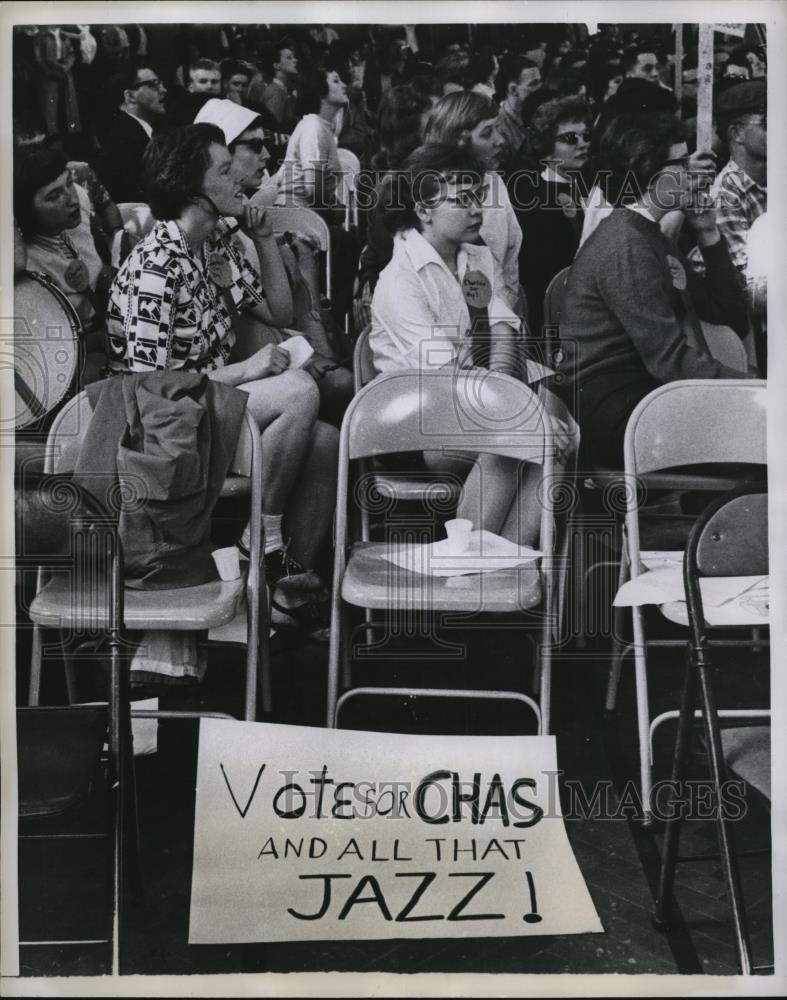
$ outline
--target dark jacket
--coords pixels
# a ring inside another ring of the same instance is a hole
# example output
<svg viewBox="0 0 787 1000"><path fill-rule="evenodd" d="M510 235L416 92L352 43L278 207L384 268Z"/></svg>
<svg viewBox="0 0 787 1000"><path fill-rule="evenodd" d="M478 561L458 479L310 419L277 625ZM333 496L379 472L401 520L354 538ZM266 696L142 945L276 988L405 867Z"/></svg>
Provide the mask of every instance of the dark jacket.
<svg viewBox="0 0 787 1000"><path fill-rule="evenodd" d="M112 509L120 509L119 533L124 547L126 586L139 589L165 589L198 585L217 577L211 556L210 527L211 515L236 447L247 397L241 390L210 380L207 376L173 371L159 371L112 378L86 388L93 412L73 477Z"/></svg>
<svg viewBox="0 0 787 1000"><path fill-rule="evenodd" d="M99 159L97 172L102 182L107 188L116 204L128 202L146 202L147 198L144 191L142 161L150 140L144 129L134 118L120 110L115 117L110 128L102 141L102 151Z"/></svg>

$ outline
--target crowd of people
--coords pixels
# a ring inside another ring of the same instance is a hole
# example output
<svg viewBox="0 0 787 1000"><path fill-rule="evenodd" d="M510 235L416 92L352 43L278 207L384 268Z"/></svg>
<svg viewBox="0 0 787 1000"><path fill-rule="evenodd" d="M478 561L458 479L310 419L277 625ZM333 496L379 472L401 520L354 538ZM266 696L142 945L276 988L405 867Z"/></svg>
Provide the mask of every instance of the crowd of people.
<svg viewBox="0 0 787 1000"><path fill-rule="evenodd" d="M620 468L625 423L638 401L659 384L682 378L743 378L764 375L764 321L749 295L748 235L767 208L767 84L764 46L719 34L714 59L714 135L711 149L696 149L697 83L696 26L685 27L683 63L676 66L671 26L643 25L635 31L604 24L590 37L585 25L365 26L164 25L27 26L14 30L15 269L41 271L68 297L79 315L87 358L80 385L117 374L168 369L197 373L242 389L262 436L266 551L279 623L317 633L325 586L314 568L330 534L339 424L353 391L351 344L365 326L377 372L423 367L436 330L447 344L441 364L500 370L561 401L578 420L586 460ZM484 471L487 493L472 506L479 462L470 454L458 457L468 517L521 541L518 495L527 486L503 458ZM332 302L325 302L313 245L296 234L274 235L267 209L276 204L318 211L331 230ZM731 369L712 357L700 322L724 323L749 345L747 370ZM572 365L557 380L533 364L537 344L557 339L572 346ZM131 248L118 205L148 205L156 224ZM545 328L544 298L553 279L570 266L558 332ZM305 333L316 352L308 367L294 371L283 345L292 333ZM348 189L357 188L357 220L347 213Z"/></svg>

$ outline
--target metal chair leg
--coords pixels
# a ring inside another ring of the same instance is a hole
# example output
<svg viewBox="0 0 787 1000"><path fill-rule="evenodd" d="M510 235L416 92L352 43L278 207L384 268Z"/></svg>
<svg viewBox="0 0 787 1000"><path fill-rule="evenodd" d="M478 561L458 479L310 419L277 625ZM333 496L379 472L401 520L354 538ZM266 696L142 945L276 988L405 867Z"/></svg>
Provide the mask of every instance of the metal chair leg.
<svg viewBox="0 0 787 1000"><path fill-rule="evenodd" d="M712 683L710 666L702 661L699 665L699 676L704 722L709 751L711 772L717 796L717 830L720 852L733 918L733 926L736 948L741 974L750 976L752 969L751 948L745 916L742 889L732 827L724 814L722 790L726 770L719 726L716 701Z"/></svg>
<svg viewBox="0 0 787 1000"><path fill-rule="evenodd" d="M642 613L640 608L634 607L632 611L634 638L635 672L640 772L640 788L643 813L643 823L646 828L652 826L652 815L650 801L652 782L652 775L649 740L650 724L647 673L647 664Z"/></svg>
<svg viewBox="0 0 787 1000"><path fill-rule="evenodd" d="M40 701L41 674L42 668L42 631L40 626L33 625L30 673L28 700L29 706L38 706Z"/></svg>
<svg viewBox="0 0 787 1000"><path fill-rule="evenodd" d="M669 912L673 897L674 880L685 799L683 786L686 776L688 760L692 744L697 682L695 663L687 663L673 760L671 812L666 821L657 899L653 921L655 927L660 930L668 929Z"/></svg>

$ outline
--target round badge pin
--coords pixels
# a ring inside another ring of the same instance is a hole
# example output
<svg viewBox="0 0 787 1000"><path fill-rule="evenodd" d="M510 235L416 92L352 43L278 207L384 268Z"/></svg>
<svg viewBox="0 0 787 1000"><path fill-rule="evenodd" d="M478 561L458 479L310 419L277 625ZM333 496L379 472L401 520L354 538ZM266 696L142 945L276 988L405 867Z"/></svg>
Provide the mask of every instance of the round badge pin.
<svg viewBox="0 0 787 1000"><path fill-rule="evenodd" d="M492 295L491 283L486 275L478 270L467 270L462 279L462 289L465 300L468 306L479 309L488 307L491 301Z"/></svg>
<svg viewBox="0 0 787 1000"><path fill-rule="evenodd" d="M70 288L77 292L83 292L89 287L89 273L86 264L79 258L71 261L66 268L64 276L66 282Z"/></svg>

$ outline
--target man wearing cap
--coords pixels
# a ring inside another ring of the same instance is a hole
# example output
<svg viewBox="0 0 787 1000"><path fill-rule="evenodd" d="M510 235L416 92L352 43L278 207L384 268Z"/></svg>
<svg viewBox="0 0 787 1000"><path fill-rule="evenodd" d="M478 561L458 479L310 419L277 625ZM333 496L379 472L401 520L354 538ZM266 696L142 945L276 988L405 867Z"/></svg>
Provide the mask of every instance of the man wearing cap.
<svg viewBox="0 0 787 1000"><path fill-rule="evenodd" d="M720 134L726 135L730 153L730 160L720 172L712 188L716 203L716 218L719 229L727 243L730 254L743 282L747 263L747 244L749 231L754 221L767 210L767 83L762 80L752 80L729 87L719 97L717 103L717 117Z"/></svg>

